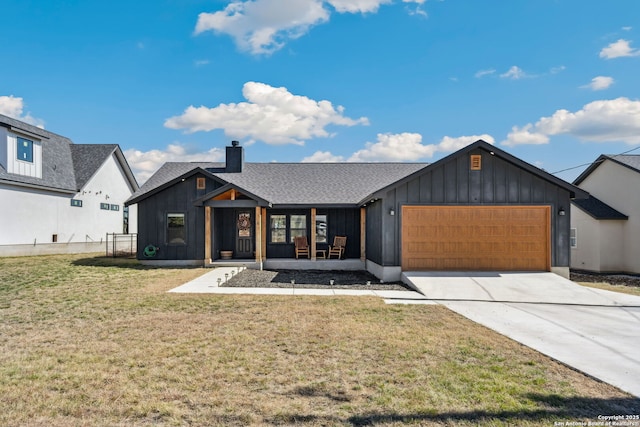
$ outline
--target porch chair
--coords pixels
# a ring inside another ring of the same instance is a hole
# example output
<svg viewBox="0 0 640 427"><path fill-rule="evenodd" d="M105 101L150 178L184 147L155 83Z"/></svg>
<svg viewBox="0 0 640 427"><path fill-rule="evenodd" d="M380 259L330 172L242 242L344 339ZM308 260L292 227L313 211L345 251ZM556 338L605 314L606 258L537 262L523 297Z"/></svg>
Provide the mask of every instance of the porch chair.
<svg viewBox="0 0 640 427"><path fill-rule="evenodd" d="M308 259L310 256L310 250L306 236L296 236L294 239L296 260L297 259L298 259L300 255L305 255Z"/></svg>
<svg viewBox="0 0 640 427"><path fill-rule="evenodd" d="M335 236L334 239L333 245L329 246L328 254L327 258L330 259L332 255L336 255L338 259L341 259L344 253L346 244L347 236Z"/></svg>

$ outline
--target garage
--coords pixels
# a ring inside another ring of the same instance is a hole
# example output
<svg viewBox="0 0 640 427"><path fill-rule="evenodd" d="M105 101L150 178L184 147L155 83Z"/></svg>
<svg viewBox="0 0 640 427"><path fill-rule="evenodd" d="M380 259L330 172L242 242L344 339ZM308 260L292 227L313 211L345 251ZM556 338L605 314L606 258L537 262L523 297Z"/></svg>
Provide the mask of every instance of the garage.
<svg viewBox="0 0 640 427"><path fill-rule="evenodd" d="M465 271L549 271L551 267L550 216L550 206L512 206L402 206L401 227L401 266L404 271L442 270Z"/></svg>

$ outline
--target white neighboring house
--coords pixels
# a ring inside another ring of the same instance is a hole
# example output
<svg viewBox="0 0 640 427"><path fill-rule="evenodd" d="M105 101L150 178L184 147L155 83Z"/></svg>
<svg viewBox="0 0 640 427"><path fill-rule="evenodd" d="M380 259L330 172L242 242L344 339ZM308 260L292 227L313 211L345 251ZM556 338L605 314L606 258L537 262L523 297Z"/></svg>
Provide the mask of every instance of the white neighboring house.
<svg viewBox="0 0 640 427"><path fill-rule="evenodd" d="M602 155L575 180L573 184L590 193L590 198L572 201L571 214L571 268L599 272L615 272L640 273L640 155Z"/></svg>
<svg viewBox="0 0 640 427"><path fill-rule="evenodd" d="M47 253L92 252L105 250L106 233L137 233L137 214L135 205L126 209L123 204L139 187L118 144L74 144L70 139L0 114L0 256L33 255Z"/></svg>

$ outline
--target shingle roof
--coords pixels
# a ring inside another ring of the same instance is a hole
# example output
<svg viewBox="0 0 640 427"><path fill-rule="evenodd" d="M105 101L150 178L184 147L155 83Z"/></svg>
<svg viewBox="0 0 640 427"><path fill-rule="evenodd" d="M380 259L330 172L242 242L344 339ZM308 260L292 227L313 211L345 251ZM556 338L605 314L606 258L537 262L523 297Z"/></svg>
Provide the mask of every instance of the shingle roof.
<svg viewBox="0 0 640 427"><path fill-rule="evenodd" d="M591 195L586 199L576 199L571 202L576 205L576 206L594 218L600 220L624 220L628 219L628 216L623 214L595 197Z"/></svg>
<svg viewBox="0 0 640 427"><path fill-rule="evenodd" d="M573 185L579 185L583 181L601 164L606 160L614 162L640 173L640 155L606 155L601 155L586 169L574 180Z"/></svg>
<svg viewBox="0 0 640 427"><path fill-rule="evenodd" d="M82 188L102 165L105 161L118 147L116 144L72 144L70 147L75 171L77 188Z"/></svg>
<svg viewBox="0 0 640 427"><path fill-rule="evenodd" d="M4 167L0 164L0 181L11 183L28 185L59 190L67 192L74 192L77 190L75 176L70 148L72 142L67 138L36 127L4 115L0 115L0 126L11 129L15 132L24 132L41 137L43 162L42 169L42 179L8 173Z"/></svg>
<svg viewBox="0 0 640 427"><path fill-rule="evenodd" d="M223 173L224 163L166 163L129 199L128 203L140 201L156 189L196 169L200 168L224 182L229 183L256 195L275 205L356 205L371 194L380 189L425 167L427 163L245 163L242 173Z"/></svg>
<svg viewBox="0 0 640 427"><path fill-rule="evenodd" d="M640 155L617 155L613 156L609 155L608 157L612 160L622 164L640 173Z"/></svg>
<svg viewBox="0 0 640 427"><path fill-rule="evenodd" d="M0 164L0 182L18 185L25 185L64 192L75 193L83 187L111 154L116 153L133 191L139 187L118 145L114 144L74 144L70 139L0 114L0 126L5 127L16 133L22 133L34 139L40 139L42 146L42 178L37 178L8 173L5 167Z"/></svg>

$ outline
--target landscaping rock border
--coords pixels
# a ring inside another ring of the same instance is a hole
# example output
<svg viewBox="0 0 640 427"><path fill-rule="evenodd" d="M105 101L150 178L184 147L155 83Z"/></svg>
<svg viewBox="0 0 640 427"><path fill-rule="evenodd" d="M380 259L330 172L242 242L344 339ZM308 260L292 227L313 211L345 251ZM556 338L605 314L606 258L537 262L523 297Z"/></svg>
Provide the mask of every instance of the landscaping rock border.
<svg viewBox="0 0 640 427"><path fill-rule="evenodd" d="M409 287L401 282L382 282L373 275L365 271L305 270L258 270L246 269L231 278L220 287L246 287L279 288L332 289L382 290L388 290L411 291ZM333 279L333 285L329 281Z"/></svg>
<svg viewBox="0 0 640 427"><path fill-rule="evenodd" d="M572 270L570 274L571 281L593 283L608 283L614 285L620 285L636 287L640 287L640 276L627 274L615 274L599 273L576 270Z"/></svg>

